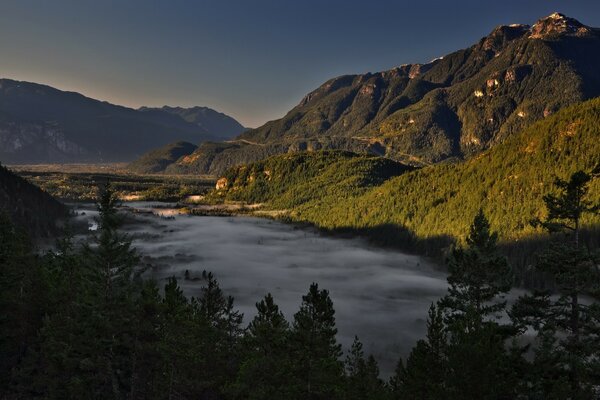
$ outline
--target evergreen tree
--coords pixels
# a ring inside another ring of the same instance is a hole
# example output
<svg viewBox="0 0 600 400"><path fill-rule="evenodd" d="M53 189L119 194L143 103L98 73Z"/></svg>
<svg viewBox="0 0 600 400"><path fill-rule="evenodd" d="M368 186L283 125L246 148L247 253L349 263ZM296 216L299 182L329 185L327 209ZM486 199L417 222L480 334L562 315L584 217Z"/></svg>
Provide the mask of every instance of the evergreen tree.
<svg viewBox="0 0 600 400"><path fill-rule="evenodd" d="M102 294L107 305L116 302L122 301L132 293L131 286L133 282L135 268L138 264L139 258L135 250L131 245L131 240L127 235L117 232L122 223L122 218L119 214L117 208L119 204L118 199L108 181L100 190L97 206L99 213L98 223L100 235L95 238L95 246L86 246L86 257L94 268L102 285Z"/></svg>
<svg viewBox="0 0 600 400"><path fill-rule="evenodd" d="M243 315L234 309L233 298L225 296L212 273L204 271L201 276L205 283L198 298L193 300L198 316L197 321L202 337L197 344L199 350L202 354L202 362L201 367L204 372L202 377L205 395L210 397L223 392L228 383L232 382L237 371L238 365L238 345L242 332L241 326Z"/></svg>
<svg viewBox="0 0 600 400"><path fill-rule="evenodd" d="M132 400L140 399L156 399L163 398L161 384L163 380L163 371L167 364L162 339L165 327L165 318L172 315L164 312L162 300L157 283L153 280L146 280L142 286L140 296L136 298L135 303L133 321L134 322L131 358L131 371L128 398Z"/></svg>
<svg viewBox="0 0 600 400"><path fill-rule="evenodd" d="M563 382L568 379L570 396L575 399L589 398L591 392L600 375L600 307L595 297L600 293L600 273L598 269L600 255L587 249L580 242L581 218L586 213L597 213L600 209L600 204L587 199L587 194L592 177L580 170L571 175L568 181L557 179L555 183L559 193L545 195L544 200L548 212L547 219L539 223L553 233L562 232L567 233L567 240L556 241L539 259L535 267L538 271L552 277L559 295L554 297L548 292L539 292L521 297L512 310L512 316L515 323L524 329L531 327L538 332L538 347L536 351L536 365L553 362L553 372L534 375L532 385L537 392L533 394L542 397L559 397L565 390ZM593 301L583 302L582 296L591 295Z"/></svg>
<svg viewBox="0 0 600 400"><path fill-rule="evenodd" d="M426 400L447 399L447 383L448 367L447 355L448 349L446 328L440 308L432 304L429 310L427 324L427 335L425 340L419 340L408 357L405 368L400 361L395 375L392 381L392 385L395 398L413 400L421 399Z"/></svg>
<svg viewBox="0 0 600 400"><path fill-rule="evenodd" d="M346 373L347 374L345 391L346 391L345 399L350 400L378 400L386 398L388 393L383 382L379 377L379 369L376 361L372 355L365 359L362 344L356 336L345 361Z"/></svg>
<svg viewBox="0 0 600 400"><path fill-rule="evenodd" d="M94 365L97 381L108 397L119 397L130 390L128 386L130 382L129 376L133 333L132 317L134 313L134 294L139 292L133 278L139 259L136 251L131 245L131 239L118 231L122 223L122 218L118 212L118 199L109 182L101 188L97 206L99 213L99 234L96 238L95 246L86 246L84 253L85 258L97 275L99 291L95 293L98 306L97 337L95 345L96 361Z"/></svg>
<svg viewBox="0 0 600 400"><path fill-rule="evenodd" d="M19 366L36 338L37 332L42 324L43 313L46 309L46 294L47 289L41 278L38 258L33 256L31 244L26 234L15 227L5 213L0 212L0 357L0 397L7 393L9 384L15 368Z"/></svg>
<svg viewBox="0 0 600 400"><path fill-rule="evenodd" d="M403 391L404 380L406 375L406 370L402 358L400 358L397 363L395 368L394 373L390 378L388 384L390 392L391 398L395 400L400 400L404 398Z"/></svg>
<svg viewBox="0 0 600 400"><path fill-rule="evenodd" d="M94 399L121 398L130 392L134 321L135 309L134 295L137 291L133 279L133 274L138 258L128 238L117 231L120 221L116 208L116 198L108 183L101 191L98 204L100 233L91 245L86 244L81 254L74 250L68 239L62 242L57 253L46 258L45 272L49 279L55 310L46 319L40 334L39 358L37 362L39 374L34 374L38 388L47 398L70 399L89 397L89 393L94 393Z"/></svg>
<svg viewBox="0 0 600 400"><path fill-rule="evenodd" d="M203 320L199 322L202 327L198 328L198 320L195 316L194 306L188 300L174 278L170 278L164 288L164 295L161 308L160 355L164 363L161 369L162 374L158 388L159 398L184 398L200 393L210 385L209 378L199 373L201 363L205 360L202 356L205 350L203 335L206 331L206 325Z"/></svg>
<svg viewBox="0 0 600 400"><path fill-rule="evenodd" d="M288 364L288 349L289 325L270 293L265 298L256 304L257 314L247 328L243 342L241 366L233 390L237 398L260 400L265 399L287 398L289 379L286 368Z"/></svg>
<svg viewBox="0 0 600 400"><path fill-rule="evenodd" d="M491 317L495 317L505 309L506 303L503 296L511 289L511 272L505 257L499 254L497 250L497 233L491 232L489 223L482 210L480 209L473 222L466 240L466 247L454 247L447 261L449 273L448 280L448 294L442 299L441 303L450 324L468 316L475 317L470 321L476 324L481 324Z"/></svg>
<svg viewBox="0 0 600 400"><path fill-rule="evenodd" d="M511 271L505 258L497 252L497 234L491 231L489 222L480 209L470 228L465 247L454 248L448 260L449 275L448 280L449 286L448 293L440 302L447 326L448 341L446 349L447 364L448 368L445 383L445 391L447 398L475 399L493 399L511 396L516 389L514 383L517 378L511 365L513 352L518 355L519 349L507 350L506 341L516 333L509 325L501 325L497 322L505 313L506 302L503 297L511 288Z"/></svg>
<svg viewBox="0 0 600 400"><path fill-rule="evenodd" d="M342 354L341 347L336 340L335 313L332 301L327 290L319 290L318 285L314 282L310 287L307 295L303 296L300 309L294 316L291 337L291 373L292 377L290 384L294 392L290 397L296 399L334 399L341 396L343 377L343 365L339 360Z"/></svg>

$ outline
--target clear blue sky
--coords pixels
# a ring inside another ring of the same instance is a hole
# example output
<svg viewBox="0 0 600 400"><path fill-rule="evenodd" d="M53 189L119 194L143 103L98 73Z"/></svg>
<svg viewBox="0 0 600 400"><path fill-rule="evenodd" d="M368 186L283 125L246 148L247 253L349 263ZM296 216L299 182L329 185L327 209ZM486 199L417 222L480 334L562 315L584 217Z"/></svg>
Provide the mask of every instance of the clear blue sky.
<svg viewBox="0 0 600 400"><path fill-rule="evenodd" d="M386 1L328 0L195 0L1 0L0 5L0 77L44 83L126 106L205 105L230 114L248 126L258 126L267 120L280 117L300 100L302 96L329 78L342 74L380 71L405 63L424 62L474 43L499 24L532 23L556 10L592 26L600 26L600 1L596 0L409 0Z"/></svg>

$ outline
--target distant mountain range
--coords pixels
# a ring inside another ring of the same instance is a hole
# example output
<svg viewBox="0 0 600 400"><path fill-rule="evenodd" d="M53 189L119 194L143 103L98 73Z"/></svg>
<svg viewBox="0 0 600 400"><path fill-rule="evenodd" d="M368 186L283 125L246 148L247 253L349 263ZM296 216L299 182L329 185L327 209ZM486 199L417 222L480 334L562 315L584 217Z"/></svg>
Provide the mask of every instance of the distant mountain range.
<svg viewBox="0 0 600 400"><path fill-rule="evenodd" d="M380 155L408 164L419 166L450 160L467 159L499 143L532 123L545 118L566 106L600 95L600 30L586 26L574 19L555 13L530 26L517 24L500 26L469 48L457 51L426 64L403 65L384 72L341 76L328 81L308 95L282 118L243 133L234 140L223 142L204 142L193 152L168 165L164 171L172 173L201 173L220 174L229 167L259 160L272 155L303 150L336 149Z"/></svg>
<svg viewBox="0 0 600 400"><path fill-rule="evenodd" d="M243 132L245 128L231 117L205 107L181 108L168 107L132 109L89 98L78 93L62 91L45 85L0 78L0 161L6 164L13 163L96 162L130 161L150 150L177 140L184 140L197 143L209 140L227 140Z"/></svg>

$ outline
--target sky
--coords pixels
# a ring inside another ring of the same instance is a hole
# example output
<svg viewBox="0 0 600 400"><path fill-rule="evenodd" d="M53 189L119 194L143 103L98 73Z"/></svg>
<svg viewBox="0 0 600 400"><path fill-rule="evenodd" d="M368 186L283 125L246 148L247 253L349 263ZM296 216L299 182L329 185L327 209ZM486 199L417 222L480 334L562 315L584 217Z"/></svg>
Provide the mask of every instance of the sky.
<svg viewBox="0 0 600 400"><path fill-rule="evenodd" d="M332 0L58 0L0 0L0 77L41 83L125 106L207 106L231 115L247 127L256 127L267 121L281 117L305 95L328 79L339 75L381 71L406 63L423 63L473 44L499 24L530 23L557 10L588 25L600 27L600 0L409 0L384 1Z"/></svg>

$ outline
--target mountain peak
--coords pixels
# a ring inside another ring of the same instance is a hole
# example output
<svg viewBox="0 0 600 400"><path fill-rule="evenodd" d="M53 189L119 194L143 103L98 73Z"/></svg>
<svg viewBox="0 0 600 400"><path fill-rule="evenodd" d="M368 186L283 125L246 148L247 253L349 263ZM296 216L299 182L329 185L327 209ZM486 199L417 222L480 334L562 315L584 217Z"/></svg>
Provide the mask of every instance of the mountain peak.
<svg viewBox="0 0 600 400"><path fill-rule="evenodd" d="M582 36L588 34L591 30L591 29L573 18L565 16L563 13L555 12L550 15L539 20L531 27L529 38L545 38L550 36L554 36L566 34L574 34L578 36Z"/></svg>
<svg viewBox="0 0 600 400"><path fill-rule="evenodd" d="M488 36L483 39L482 46L483 50L490 50L496 53L500 52L508 42L510 42L521 37L527 33L530 27L528 25L516 24L512 24L510 25L501 25L495 28Z"/></svg>

